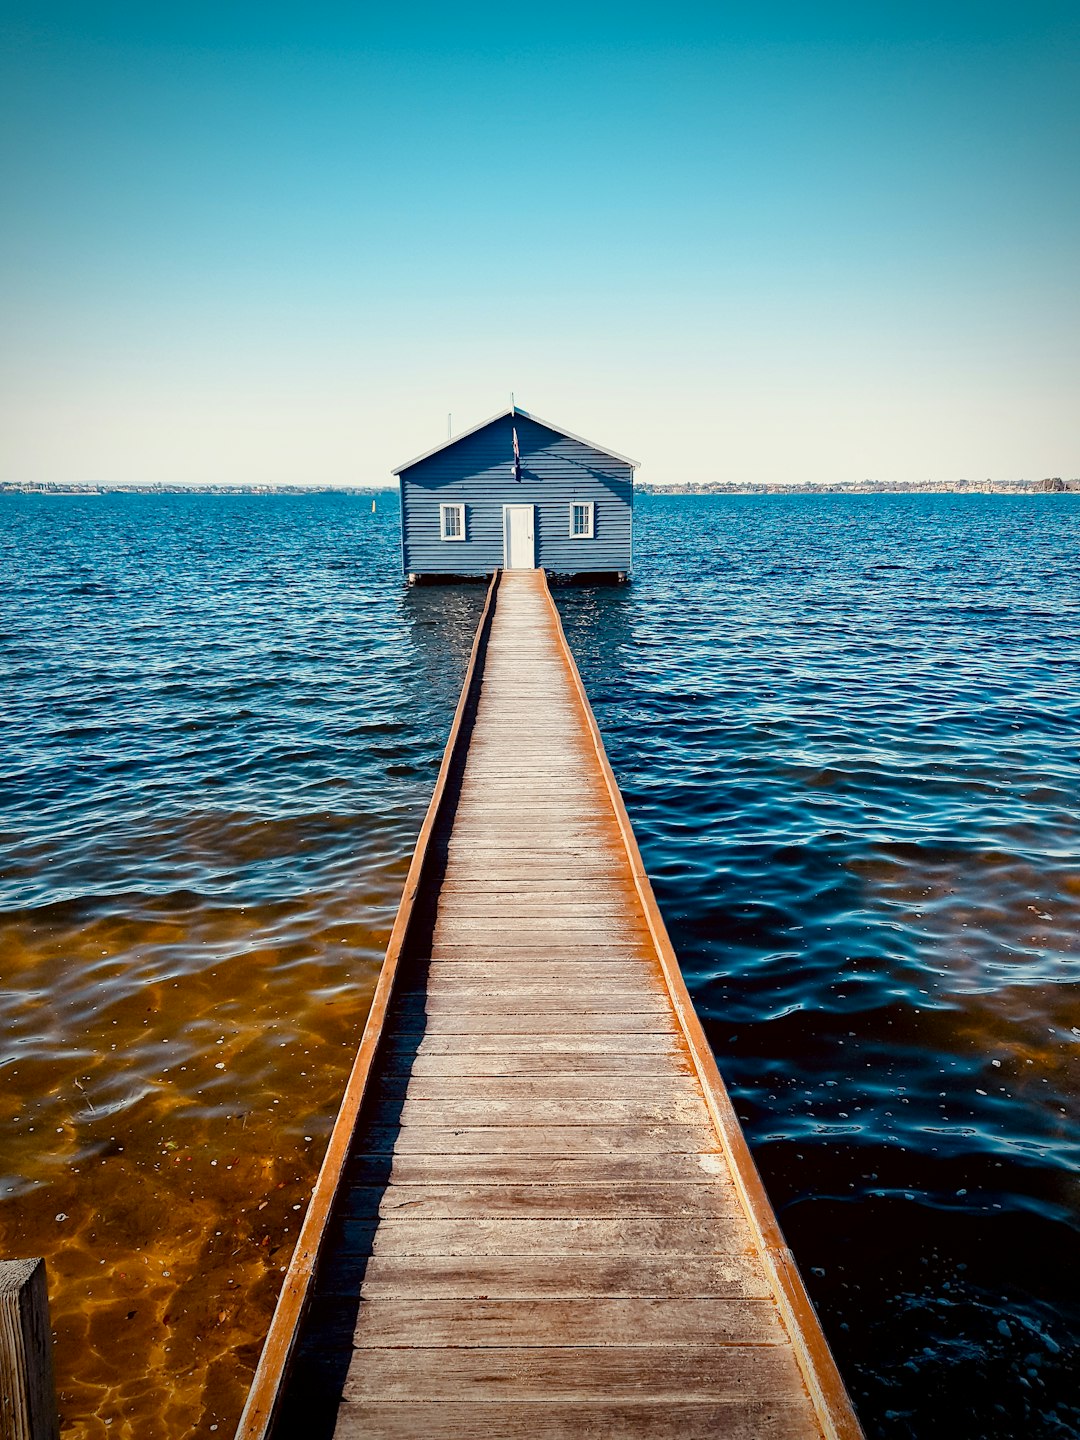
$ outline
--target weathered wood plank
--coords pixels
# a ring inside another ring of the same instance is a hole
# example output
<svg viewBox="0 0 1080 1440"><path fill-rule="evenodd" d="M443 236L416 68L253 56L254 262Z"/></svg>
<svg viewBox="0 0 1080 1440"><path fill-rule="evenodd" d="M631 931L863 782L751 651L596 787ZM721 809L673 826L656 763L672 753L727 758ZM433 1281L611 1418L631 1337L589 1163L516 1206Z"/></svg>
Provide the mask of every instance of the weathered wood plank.
<svg viewBox="0 0 1080 1440"><path fill-rule="evenodd" d="M432 960L492 960L508 959L519 965L533 964L538 970L545 964L561 961L575 964L586 972L593 972L595 966L610 960L619 960L643 965L651 963L649 952L644 943L617 943L563 945L554 943L547 945L522 943L494 946L489 943L444 941L432 947Z"/></svg>
<svg viewBox="0 0 1080 1440"><path fill-rule="evenodd" d="M453 896L460 896L466 901L472 896L500 896L504 894L519 894L524 897L549 897L553 904L584 897L595 900L604 900L613 893L608 877L622 877L622 872L615 863L603 866L603 873L596 877L567 874L560 876L534 876L530 874L506 877L489 874L477 874L471 877L444 876L439 891L439 901L449 900Z"/></svg>
<svg viewBox="0 0 1080 1440"><path fill-rule="evenodd" d="M444 844L468 845L479 840L487 848L502 848L504 842L527 845L530 840L539 841L539 848L556 847L561 854L568 845L572 849L578 841L586 842L586 846L607 851L617 831L612 820L583 820L569 823L547 824L541 819L518 814L517 819L508 811L505 818L489 817L472 820L455 818L454 823L436 832Z"/></svg>
<svg viewBox="0 0 1080 1440"><path fill-rule="evenodd" d="M568 883L565 877L549 877L545 882L529 876L505 879L493 878L454 881L454 889L441 889L438 912L431 918L449 917L500 920L505 916L519 920L544 916L557 919L586 918L601 920L630 916L639 924L645 920L642 912L613 898L613 889L606 880L589 880L595 888L589 891Z"/></svg>
<svg viewBox="0 0 1080 1440"><path fill-rule="evenodd" d="M554 961L540 974L534 959L516 960L514 950L501 952L500 957L480 959L435 955L425 973L411 977L407 994L412 997L434 994L501 992L505 996L523 992L526 996L555 992L562 986L568 996L573 993L591 997L597 990L627 997L663 996L654 978L640 973L646 964L643 960L617 958L599 960L593 975L583 975L584 961Z"/></svg>
<svg viewBox="0 0 1080 1440"><path fill-rule="evenodd" d="M636 1153L575 1155L483 1153L472 1155L422 1154L356 1154L349 1163L349 1185L363 1186L391 1184L397 1186L455 1184L571 1184L596 1183L677 1184L683 1189L697 1185L731 1184L724 1157L718 1153L664 1153L644 1154Z"/></svg>
<svg viewBox="0 0 1080 1440"><path fill-rule="evenodd" d="M596 1009L577 1011L530 1010L528 1016L494 1012L476 1013L446 1011L418 1017L423 1022L415 1026L419 1034L430 1035L542 1035L610 1033L615 1034L677 1034L677 1026L671 1014L655 1011L644 1013L602 1012ZM409 1016L401 1016L399 1033L405 1033Z"/></svg>
<svg viewBox="0 0 1080 1440"><path fill-rule="evenodd" d="M344 1199L343 1214L353 1218L374 1217L457 1219L569 1219L574 1220L663 1218L667 1219L710 1218L737 1215L739 1202L733 1186L714 1184L635 1184L631 1182L581 1182L573 1184L450 1184L369 1186L353 1185Z"/></svg>
<svg viewBox="0 0 1080 1440"><path fill-rule="evenodd" d="M470 949L492 955L505 954L521 963L543 951L548 944L570 953L568 959L577 954L581 980L601 979L589 971L588 959L591 954L633 958L644 964L648 960L650 946L647 931L630 925L611 926L574 917L552 918L542 926L533 924L533 917L509 918L504 926L488 917L480 917L470 924L435 921L431 939L432 956L444 957L458 950ZM545 978L541 964L537 962L537 979Z"/></svg>
<svg viewBox="0 0 1080 1440"><path fill-rule="evenodd" d="M527 1257L499 1255L467 1256L372 1256L363 1262L364 1267L356 1282L363 1298L513 1299L527 1301L548 1297L697 1296L772 1298L760 1264L747 1244L742 1249L732 1244L726 1251L696 1258L691 1266L684 1255L575 1255L571 1264L564 1255L538 1254ZM345 1293L354 1293L350 1284Z"/></svg>
<svg viewBox="0 0 1080 1440"><path fill-rule="evenodd" d="M693 1153L720 1150L715 1132L709 1124L636 1124L530 1125L500 1124L461 1126L410 1125L405 1127L374 1123L365 1128L364 1139L367 1149L373 1153L392 1151L405 1154L475 1154L496 1151L510 1155L531 1154L554 1154Z"/></svg>
<svg viewBox="0 0 1080 1440"><path fill-rule="evenodd" d="M538 787L532 795L508 775L502 782L491 779L481 783L471 776L465 780L462 794L455 811L455 829L459 822L472 826L485 826L492 822L513 827L523 819L523 801L527 802L526 818L530 824L541 825L576 823L606 827L614 823L609 817L599 815L594 795L573 802L555 800Z"/></svg>
<svg viewBox="0 0 1080 1440"><path fill-rule="evenodd" d="M57 1406L53 1373L52 1346L45 1264L41 1258L0 1261L0 1432L5 1440L56 1440L59 1434Z"/></svg>
<svg viewBox="0 0 1080 1440"><path fill-rule="evenodd" d="M542 1299L525 1308L513 1300L423 1300L402 1298L361 1302L353 1340L358 1348L412 1347L417 1348L491 1346L647 1346L755 1344L768 1346L787 1342L774 1305L768 1300L686 1297Z"/></svg>
<svg viewBox="0 0 1080 1440"><path fill-rule="evenodd" d="M460 897L463 904L474 898L488 902L509 895L542 902L546 899L553 904L563 904L585 899L603 904L612 891L607 877L620 875L618 868L611 866L600 877L588 877L577 874L539 877L527 872L515 878L503 879L486 874L465 878L444 877L439 889L439 904L449 903L452 897Z"/></svg>
<svg viewBox="0 0 1080 1440"><path fill-rule="evenodd" d="M498 876L500 862L506 865L527 861L542 862L561 867L562 878L590 878L589 869L597 869L621 888L625 883L625 871L619 868L608 837L593 838L587 841L578 841L548 833L538 837L526 837L527 843L516 846L512 854L506 843L488 838L473 839L468 845L451 846L452 836L444 832L439 838L439 852L449 869L471 869L474 878Z"/></svg>
<svg viewBox="0 0 1080 1440"><path fill-rule="evenodd" d="M600 1013L610 1017L620 1014L666 1016L671 1012L660 993L651 994L642 987L605 987L601 984L575 982L544 984L499 985L496 980L486 987L463 981L444 985L436 981L422 989L402 994L400 1009L403 1019L415 1013L433 1018L458 1014L466 1015L513 1016L526 1024L535 1015L545 1014Z"/></svg>
<svg viewBox="0 0 1080 1440"><path fill-rule="evenodd" d="M346 1402L364 1398L445 1400L550 1400L554 1391L562 1401L599 1400L609 1402L641 1396L653 1401L750 1397L798 1399L805 1394L790 1348L769 1346L689 1346L660 1350L642 1347L443 1349L436 1365L418 1365L414 1350L366 1349L357 1353L344 1386Z"/></svg>
<svg viewBox="0 0 1080 1440"><path fill-rule="evenodd" d="M570 1257L586 1254L629 1255L655 1255L667 1252L696 1257L718 1253L736 1221L724 1227L709 1219L675 1219L663 1217L577 1218L412 1218L394 1215L381 1218L373 1237L371 1253L381 1255L459 1255L506 1254L526 1257L540 1253L557 1253Z"/></svg>
<svg viewBox="0 0 1080 1440"><path fill-rule="evenodd" d="M655 1103L673 1103L688 1096L701 1106L699 1088L693 1075L673 1073L643 1077L621 1074L612 1076L543 1074L535 1076L480 1076L426 1075L414 1072L411 1076L383 1072L377 1078L371 1093L386 1099L396 1099L512 1103L582 1100L590 1103L602 1100Z"/></svg>
<svg viewBox="0 0 1080 1440"><path fill-rule="evenodd" d="M554 923L590 924L625 924L631 919L635 928L639 929L645 924L643 915L626 904L565 891L557 894L502 892L481 892L475 895L464 894L459 890L454 892L454 904L447 906L445 898L434 918L449 923L475 925L477 921L522 923L543 919Z"/></svg>
<svg viewBox="0 0 1080 1440"><path fill-rule="evenodd" d="M472 851L464 855L446 856L444 885L448 887L485 886L555 883L565 886L578 882L601 883L622 882L624 875L607 855L596 852L587 856L578 855L570 857L551 849L524 855L502 851Z"/></svg>
<svg viewBox="0 0 1080 1440"><path fill-rule="evenodd" d="M626 964L633 962L639 967L636 979L644 993L650 991L654 997L663 995L658 978L650 970L648 946L644 936L631 931L613 932L601 926L587 928L568 925L553 927L549 933L550 948L546 947L544 934L529 929L495 928L468 931L440 925L436 926L430 945L432 959L445 960L476 958L497 960L503 958L523 967L532 966L532 975L524 978L525 984L549 983L549 978L569 984L602 986L609 977L593 968L592 961L621 960ZM545 967L545 949L547 961L553 963L560 959L577 967L576 975L560 970L550 977ZM494 983L505 984L507 976L491 975Z"/></svg>
<svg viewBox="0 0 1080 1440"><path fill-rule="evenodd" d="M612 1125L708 1124L707 1111L699 1094L594 1100L578 1098L436 1099L415 1098L374 1100L368 1112L374 1124L399 1124L404 1130L413 1126L453 1128L488 1125L513 1126L523 1130L548 1127Z"/></svg>
<svg viewBox="0 0 1080 1440"><path fill-rule="evenodd" d="M420 1029L402 1028L393 1030L387 1037L384 1053L451 1056L463 1055L574 1056L593 1055L616 1056L689 1056L685 1042L677 1031L619 1032L576 1031L571 1034L546 1033L538 1034L439 1034Z"/></svg>
<svg viewBox="0 0 1080 1440"><path fill-rule="evenodd" d="M487 956L483 959L435 958L427 969L429 979L445 984L451 981L465 980L496 983L516 982L535 983L541 976L551 982L568 982L585 978L586 962L580 957L567 960L548 960L541 967L535 959L520 960L513 950ZM604 985L641 986L656 988L660 982L655 969L647 959L600 959L587 961L589 978Z"/></svg>
<svg viewBox="0 0 1080 1440"><path fill-rule="evenodd" d="M671 1075L694 1076L689 1056L676 1054L640 1055L573 1053L550 1054L529 1052L504 1054L436 1055L420 1053L413 1056L389 1057L381 1073L385 1075L426 1077L567 1076L651 1078L662 1079Z"/></svg>
<svg viewBox="0 0 1080 1440"><path fill-rule="evenodd" d="M482 1436L487 1440L578 1440L584 1437L601 1437L605 1440L815 1440L821 1433L805 1400L746 1399L700 1402L661 1400L619 1404L603 1401L564 1402L550 1397L546 1400L490 1403L464 1401L416 1403L405 1401L347 1401L341 1409L334 1440L454 1440Z"/></svg>
<svg viewBox="0 0 1080 1440"><path fill-rule="evenodd" d="M563 960L537 961L532 946L501 945L490 949L480 960L470 957L471 944L447 946L435 939L430 966L417 970L407 979L411 991L428 984L437 989L480 992L486 989L527 993L563 988L566 992L603 993L620 980L623 989L636 990L645 1001L665 1000L660 978L645 953L622 955L603 946L591 946L583 952L574 946L559 947L573 950L575 954ZM597 950L596 963L604 968L594 968L588 956ZM456 968L461 963L474 967L471 974Z"/></svg>

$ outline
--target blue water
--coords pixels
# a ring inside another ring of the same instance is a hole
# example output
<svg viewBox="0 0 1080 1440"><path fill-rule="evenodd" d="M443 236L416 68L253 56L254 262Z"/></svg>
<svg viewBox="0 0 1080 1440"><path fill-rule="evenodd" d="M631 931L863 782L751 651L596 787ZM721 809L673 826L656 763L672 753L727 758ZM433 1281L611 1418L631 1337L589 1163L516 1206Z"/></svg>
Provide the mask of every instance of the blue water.
<svg viewBox="0 0 1080 1440"><path fill-rule="evenodd" d="M1070 496L643 497L637 511L635 583L627 588L560 588L557 597L679 955L767 1184L870 1436L1055 1437L1080 1434L1076 1369L1080 833L1080 505ZM45 1253L50 1260L66 1436L230 1433L348 1064L452 711L483 592L478 586L402 589L394 504L355 497L29 496L0 498L0 675L4 676L0 910L5 992L0 998L0 1243L5 1253Z"/></svg>
<svg viewBox="0 0 1080 1440"><path fill-rule="evenodd" d="M779 497L655 499L640 506L635 585L628 591L561 591L560 605L677 951L753 1149L869 1433L884 1436L1071 1436L1080 1433L1077 1384L1077 1061L1080 1018L1080 505L1027 496Z"/></svg>

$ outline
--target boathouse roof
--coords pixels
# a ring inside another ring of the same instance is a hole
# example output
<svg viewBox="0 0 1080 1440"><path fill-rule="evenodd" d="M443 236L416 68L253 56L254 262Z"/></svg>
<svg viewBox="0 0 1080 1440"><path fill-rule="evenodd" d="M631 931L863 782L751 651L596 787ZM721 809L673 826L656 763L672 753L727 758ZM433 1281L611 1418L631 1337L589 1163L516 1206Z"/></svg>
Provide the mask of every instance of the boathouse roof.
<svg viewBox="0 0 1080 1440"><path fill-rule="evenodd" d="M593 449L635 469L641 464L607 447L601 446L569 431L563 427L549 422L514 405L488 418L395 468L391 473L397 475L496 422L507 417L522 417L557 434Z"/></svg>

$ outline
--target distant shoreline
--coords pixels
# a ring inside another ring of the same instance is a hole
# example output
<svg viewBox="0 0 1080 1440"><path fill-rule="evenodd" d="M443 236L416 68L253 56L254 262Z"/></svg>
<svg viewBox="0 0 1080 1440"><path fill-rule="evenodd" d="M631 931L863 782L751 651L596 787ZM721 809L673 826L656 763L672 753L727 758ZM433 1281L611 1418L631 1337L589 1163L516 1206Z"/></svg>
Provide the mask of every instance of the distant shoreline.
<svg viewBox="0 0 1080 1440"><path fill-rule="evenodd" d="M833 484L755 483L745 484L714 482L680 485L660 485L645 483L636 487L637 493L656 495L760 495L775 494L798 495L851 494L1009 494L1080 493L1080 478L1066 480L1055 477L1037 481L995 481L971 482L964 480L948 482L838 482Z"/></svg>
<svg viewBox="0 0 1080 1440"><path fill-rule="evenodd" d="M748 495L919 494L1007 494L1080 493L1080 478L1065 479L1054 477L1037 481L873 482L842 482L827 484L705 482L667 485L648 483L635 485L635 494L656 496ZM0 482L0 495L25 494L83 496L109 494L259 496L346 495L372 498L397 496L397 487L353 486L249 485L81 484Z"/></svg>
<svg viewBox="0 0 1080 1440"><path fill-rule="evenodd" d="M208 484L203 485L129 484L30 483L0 482L0 494L89 495L117 494L184 495L351 495L372 498L397 495L397 486L345 486L259 485L230 485Z"/></svg>

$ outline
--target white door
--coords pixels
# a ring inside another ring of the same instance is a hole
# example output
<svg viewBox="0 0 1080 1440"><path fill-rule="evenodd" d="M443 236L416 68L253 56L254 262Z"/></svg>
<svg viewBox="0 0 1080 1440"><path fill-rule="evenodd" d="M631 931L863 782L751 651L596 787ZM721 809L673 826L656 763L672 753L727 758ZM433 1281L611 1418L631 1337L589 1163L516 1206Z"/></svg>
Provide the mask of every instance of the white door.
<svg viewBox="0 0 1080 1440"><path fill-rule="evenodd" d="M513 504L503 506L504 524L504 569L535 569L534 509L532 505Z"/></svg>

